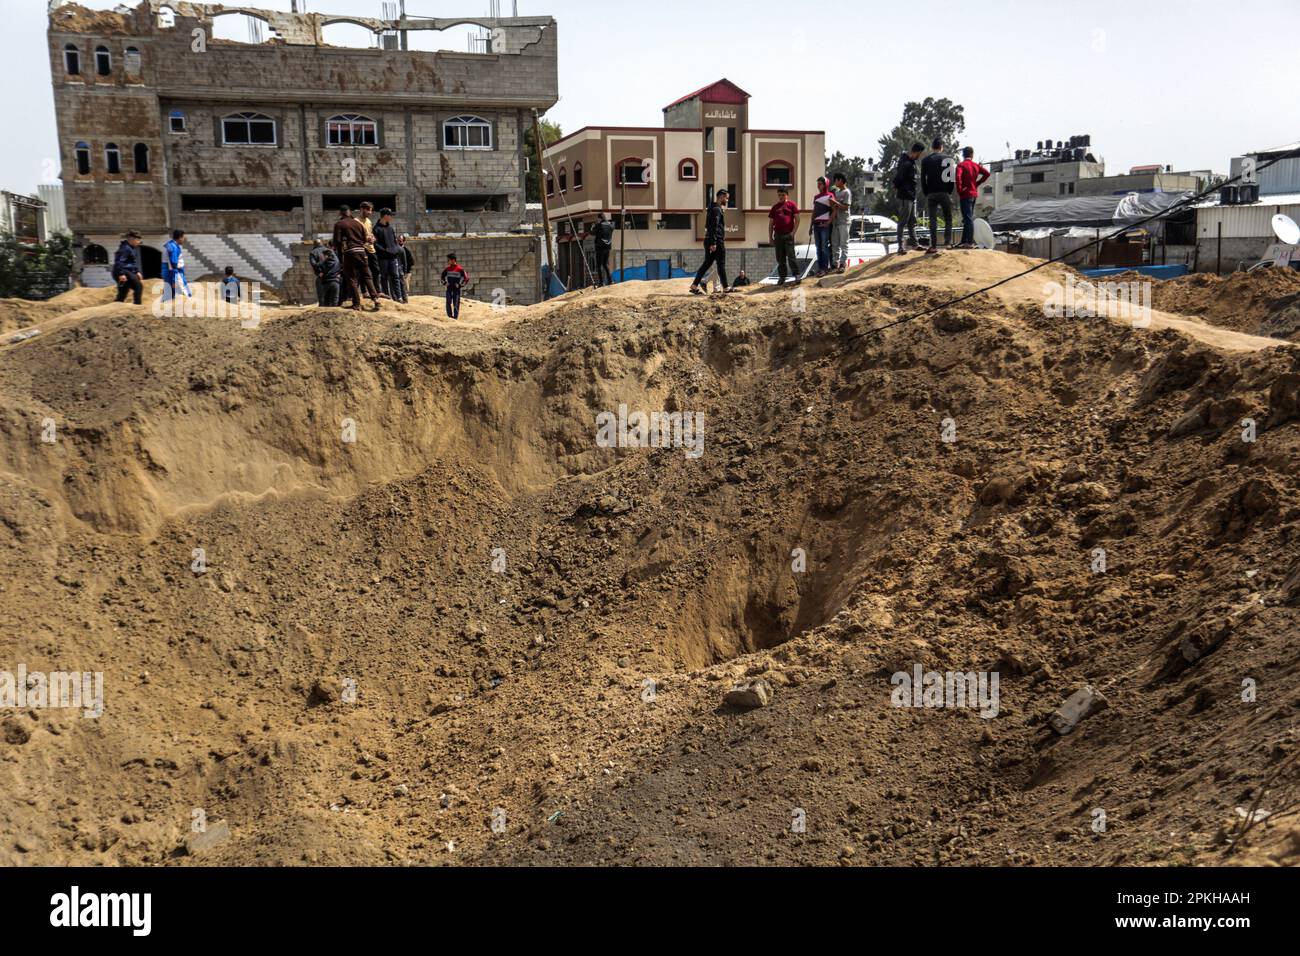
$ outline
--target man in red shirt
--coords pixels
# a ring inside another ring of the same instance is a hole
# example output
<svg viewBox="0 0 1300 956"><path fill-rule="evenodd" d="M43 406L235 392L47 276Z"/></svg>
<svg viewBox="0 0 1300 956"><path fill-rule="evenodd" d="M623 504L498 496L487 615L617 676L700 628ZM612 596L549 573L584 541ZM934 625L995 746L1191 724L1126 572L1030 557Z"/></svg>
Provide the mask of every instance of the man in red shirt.
<svg viewBox="0 0 1300 956"><path fill-rule="evenodd" d="M801 282L796 253L795 236L799 219L799 210L796 204L789 200L788 190L781 187L778 191L778 200L771 208L769 215L769 241L774 245L779 273L779 285L785 284L788 274L792 275L796 286Z"/></svg>
<svg viewBox="0 0 1300 956"><path fill-rule="evenodd" d="M448 264L441 274L441 282L446 288L446 310L449 318L458 319L460 307L462 289L469 283L469 277L467 271L458 263L456 255L452 253L447 255Z"/></svg>
<svg viewBox="0 0 1300 956"><path fill-rule="evenodd" d="M963 221L962 241L958 248L974 248L974 210L980 187L991 175L988 169L974 161L974 149L968 146L963 149L963 161L958 165L956 173L957 189Z"/></svg>

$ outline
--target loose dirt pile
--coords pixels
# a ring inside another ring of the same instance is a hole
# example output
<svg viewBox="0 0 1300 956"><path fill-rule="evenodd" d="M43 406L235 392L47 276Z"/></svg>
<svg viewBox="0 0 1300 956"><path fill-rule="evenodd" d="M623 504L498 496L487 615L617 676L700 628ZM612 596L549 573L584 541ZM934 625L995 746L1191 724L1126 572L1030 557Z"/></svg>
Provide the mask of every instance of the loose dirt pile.
<svg viewBox="0 0 1300 956"><path fill-rule="evenodd" d="M257 330L233 320L153 318L147 306L94 305L50 321L38 336L0 352L0 670L103 672L103 716L38 707L0 711L0 863L835 864L1296 863L1300 854L1293 756L1300 741L1296 640L1300 608L1300 355L1293 346L1167 314L1143 330L1118 322L1043 318L1041 284L1066 273L1048 270L876 336L868 331L1032 264L1000 253L948 253L872 264L794 299L789 289L692 299L684 281L640 284L499 312L474 302L451 324L431 299L371 316L315 308L270 310ZM621 409L704 415L702 455L679 448L605 448L597 443L597 415ZM999 674L997 716L969 707L897 707L892 675L922 670ZM1053 710L1085 684L1109 703L1064 737L1048 726ZM762 680L751 710L722 704L733 684ZM1254 804L1272 815L1229 844Z"/></svg>
<svg viewBox="0 0 1300 956"><path fill-rule="evenodd" d="M1300 339L1300 271L1268 268L1248 272L1237 272L1224 277L1202 273L1152 283L1154 306L1161 310L1195 316L1213 324L1239 331L1295 341ZM1114 278L1124 280L1143 280L1138 273L1126 273Z"/></svg>

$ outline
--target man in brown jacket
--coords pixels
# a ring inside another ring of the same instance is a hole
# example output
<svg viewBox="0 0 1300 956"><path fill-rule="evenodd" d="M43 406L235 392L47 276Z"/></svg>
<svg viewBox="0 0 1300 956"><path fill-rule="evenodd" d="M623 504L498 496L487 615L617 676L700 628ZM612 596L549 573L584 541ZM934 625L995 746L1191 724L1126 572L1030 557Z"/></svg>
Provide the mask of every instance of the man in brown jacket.
<svg viewBox="0 0 1300 956"><path fill-rule="evenodd" d="M332 244L342 264L348 292L352 298L352 310L361 311L361 292L363 288L373 303L373 311L379 311L379 298L368 264L366 249L367 234L364 225L353 217L349 207L344 206L339 209L340 215L334 227Z"/></svg>

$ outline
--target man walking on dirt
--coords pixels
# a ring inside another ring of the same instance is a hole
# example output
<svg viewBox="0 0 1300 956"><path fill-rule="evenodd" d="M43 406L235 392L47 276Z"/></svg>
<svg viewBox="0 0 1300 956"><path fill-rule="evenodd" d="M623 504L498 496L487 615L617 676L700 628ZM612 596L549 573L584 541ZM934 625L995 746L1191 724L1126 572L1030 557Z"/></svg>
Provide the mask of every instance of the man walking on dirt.
<svg viewBox="0 0 1300 956"><path fill-rule="evenodd" d="M897 253L903 253L908 249L904 245L904 232L906 228L911 248L918 248L915 233L915 206L917 187L917 165L916 161L924 150L923 144L918 142L912 145L908 153L900 158L893 180L897 201L898 224L897 229Z"/></svg>
<svg viewBox="0 0 1300 956"><path fill-rule="evenodd" d="M591 234L593 238L593 250L596 267L596 272L594 278L596 286L607 285L612 285L612 277L609 266L614 232L614 227L607 213L601 213L597 221L591 228Z"/></svg>
<svg viewBox="0 0 1300 956"><path fill-rule="evenodd" d="M335 223L332 244L342 264L348 293L352 299L352 310L361 311L361 293L363 289L372 301L374 311L379 311L379 297L370 271L366 252L367 232L363 224L353 217L349 207L341 206L339 219Z"/></svg>
<svg viewBox="0 0 1300 956"><path fill-rule="evenodd" d="M117 284L116 302L124 302L128 291L133 293L133 304L141 305L143 288L141 262L139 249L142 239L138 232L130 231L125 234L114 258L112 275Z"/></svg>
<svg viewBox="0 0 1300 956"><path fill-rule="evenodd" d="M980 187L991 175L990 171L974 160L974 149L968 146L963 149L963 160L956 169L957 189L963 221L962 241L959 248L974 248L974 210Z"/></svg>
<svg viewBox="0 0 1300 956"><path fill-rule="evenodd" d="M798 266L795 239L799 218L799 210L796 204L789 200L788 188L778 188L778 200L769 210L769 241L774 246L779 276L778 286L785 284L788 275L792 277L796 286L802 282Z"/></svg>
<svg viewBox="0 0 1300 956"><path fill-rule="evenodd" d="M715 265L723 294L728 293L728 284L725 261L725 216L724 209L729 197L728 190L722 189L716 193L715 200L710 206L707 214L704 244L706 255L703 263L699 269L689 291L697 296L704 294L701 286L710 268Z"/></svg>
<svg viewBox="0 0 1300 956"><path fill-rule="evenodd" d="M955 164L943 151L943 143L938 137L932 141L932 152L925 157L921 164L921 178L930 229L930 243L927 253L936 253L938 245L937 219L939 211L943 213L945 228L945 246L951 248L953 235L952 222L953 213L952 194L955 184Z"/></svg>

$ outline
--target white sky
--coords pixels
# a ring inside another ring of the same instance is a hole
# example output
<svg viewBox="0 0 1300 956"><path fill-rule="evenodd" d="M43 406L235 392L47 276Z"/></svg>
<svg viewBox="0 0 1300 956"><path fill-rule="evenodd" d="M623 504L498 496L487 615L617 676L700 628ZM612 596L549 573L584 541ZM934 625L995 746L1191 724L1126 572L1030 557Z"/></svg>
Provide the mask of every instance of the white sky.
<svg viewBox="0 0 1300 956"><path fill-rule="evenodd" d="M561 102L547 115L569 132L586 125L659 125L666 104L725 75L751 94L751 124L765 128L825 129L829 150L875 157L875 139L899 121L904 101L946 96L965 107L967 126L961 139L987 161L1044 139L1087 133L1112 174L1146 162L1226 172L1230 155L1300 140L1300 0L1251 5L1215 0L929 0L828 4L820 19L790 0L653 0L519 0L521 15L551 14L559 21ZM46 0L0 0L6 26L0 66L10 133L0 154L0 188L32 193L57 153L46 41ZM406 0L409 16L485 14L487 0ZM310 11L381 16L381 0L307 0ZM289 0L254 0L249 6L289 10ZM116 0L86 0L87 7L112 8ZM462 36L448 46L465 49ZM500 0L507 15L512 0Z"/></svg>

